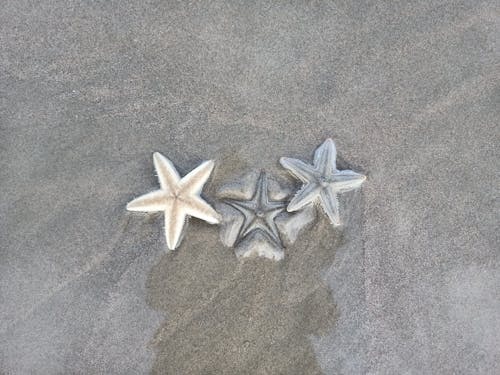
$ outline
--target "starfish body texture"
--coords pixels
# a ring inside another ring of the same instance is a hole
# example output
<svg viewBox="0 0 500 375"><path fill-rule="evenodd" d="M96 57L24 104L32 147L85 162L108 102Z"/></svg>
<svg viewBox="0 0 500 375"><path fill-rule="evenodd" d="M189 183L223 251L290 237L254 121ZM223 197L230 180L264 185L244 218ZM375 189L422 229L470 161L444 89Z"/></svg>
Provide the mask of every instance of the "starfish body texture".
<svg viewBox="0 0 500 375"><path fill-rule="evenodd" d="M285 210L286 205L286 201L270 201L268 197L268 185L266 176L263 171L259 177L256 189L251 199L246 201L244 200L226 199L225 202L240 212L243 216L244 220L239 231L237 238L237 242L241 242L241 240L254 231L259 231L262 233L277 246L282 247L278 229L275 222L276 216Z"/></svg>
<svg viewBox="0 0 500 375"><path fill-rule="evenodd" d="M328 139L315 151L313 165L307 164L297 159L288 158L284 157L280 159L280 164L305 184L302 187L288 204L287 211L292 212L299 210L309 204L317 202L321 205L332 224L336 226L341 224L339 212L339 206L337 194L351 190L360 187L366 177L363 175L350 170L345 170L339 171L336 166L336 149L333 140Z"/></svg>
<svg viewBox="0 0 500 375"><path fill-rule="evenodd" d="M211 206L200 197L201 191L204 185L208 179L214 167L214 162L210 160L204 162L185 176L181 178L171 161L156 151L153 156L154 165L159 179L160 189L141 196L131 201L127 206L127 210L132 211L150 212L163 211L165 218L165 228L166 242L169 249L173 250L177 248L180 242L184 226L187 222L187 217L192 216L213 224L219 223L219 215Z"/></svg>

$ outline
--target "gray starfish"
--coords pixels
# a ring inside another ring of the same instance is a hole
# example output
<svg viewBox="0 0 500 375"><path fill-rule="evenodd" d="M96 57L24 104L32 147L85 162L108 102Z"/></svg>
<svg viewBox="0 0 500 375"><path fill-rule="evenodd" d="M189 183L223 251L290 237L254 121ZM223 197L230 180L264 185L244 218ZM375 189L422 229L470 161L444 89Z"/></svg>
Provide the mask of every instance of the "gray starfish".
<svg viewBox="0 0 500 375"><path fill-rule="evenodd" d="M155 169L157 173L160 185L160 189L141 196L128 203L127 210L147 212L164 211L165 219L165 232L167 245L169 249L173 250L179 245L184 226L187 222L186 217L192 216L213 224L219 223L219 215L213 208L200 197L201 190L208 179L214 167L214 162L210 160L204 162L181 179L172 162L156 151L153 156Z"/></svg>
<svg viewBox="0 0 500 375"><path fill-rule="evenodd" d="M256 231L260 231L266 235L272 242L281 247L281 242L278 229L274 220L277 215L285 210L286 205L286 201L270 201L268 197L268 185L265 173L261 171L257 184L255 192L250 200L245 200L225 199L224 202L236 209L243 215L244 219L237 237L237 242L241 242L242 239L252 232Z"/></svg>
<svg viewBox="0 0 500 375"><path fill-rule="evenodd" d="M339 207L337 194L351 190L359 187L366 178L364 175L348 170L339 171L336 167L336 149L333 140L327 139L315 152L313 165L309 165L297 159L282 157L280 160L281 165L287 169L295 176L302 181L304 185L290 202L287 208L289 212L297 211L303 207L318 200L333 225L340 225Z"/></svg>

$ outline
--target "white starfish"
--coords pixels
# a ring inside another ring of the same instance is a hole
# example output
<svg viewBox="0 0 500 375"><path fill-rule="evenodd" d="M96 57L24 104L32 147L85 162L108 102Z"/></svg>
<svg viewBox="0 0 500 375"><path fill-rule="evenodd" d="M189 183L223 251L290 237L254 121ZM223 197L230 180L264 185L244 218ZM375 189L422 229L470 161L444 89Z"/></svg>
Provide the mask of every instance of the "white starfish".
<svg viewBox="0 0 500 375"><path fill-rule="evenodd" d="M351 190L359 187L366 178L364 175L348 170L339 171L336 167L336 149L333 140L327 139L315 152L313 165L307 164L297 159L282 157L280 160L281 165L287 169L295 176L302 181L304 185L290 202L286 210L290 212L296 211L309 204L319 200L319 202L333 225L340 225L339 208L337 194Z"/></svg>
<svg viewBox="0 0 500 375"><path fill-rule="evenodd" d="M173 250L178 247L184 226L187 222L186 217L191 216L201 219L211 224L215 224L219 223L219 215L211 206L200 197L201 190L208 179L214 167L214 162L210 160L204 162L181 179L177 171L170 160L156 151L153 155L154 166L157 173L161 189L141 196L128 203L127 210L132 211L152 212L163 211L165 218L165 232L167 245L169 249Z"/></svg>

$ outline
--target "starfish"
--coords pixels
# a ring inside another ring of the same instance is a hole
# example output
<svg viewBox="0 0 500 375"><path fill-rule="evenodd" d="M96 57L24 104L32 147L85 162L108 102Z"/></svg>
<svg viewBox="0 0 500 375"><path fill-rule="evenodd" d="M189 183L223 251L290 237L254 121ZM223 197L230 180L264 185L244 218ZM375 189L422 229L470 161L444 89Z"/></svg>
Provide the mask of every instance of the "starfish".
<svg viewBox="0 0 500 375"><path fill-rule="evenodd" d="M272 242L281 247L281 242L276 224L274 220L277 215L285 210L286 202L282 201L270 201L268 197L268 185L265 173L261 171L253 197L247 201L231 199L226 199L225 202L240 212L244 216L244 221L240 229L237 237L239 243L246 236L252 232L258 230L265 234Z"/></svg>
<svg viewBox="0 0 500 375"><path fill-rule="evenodd" d="M163 211L165 218L165 232L167 245L170 250L176 249L180 242L181 236L184 226L187 222L186 217L192 216L213 224L219 223L219 215L211 206L200 197L201 190L208 179L214 167L214 162L210 160L204 162L181 179L177 171L171 161L156 151L153 155L153 162L159 179L160 189L141 196L131 201L127 206L127 210L132 211L152 212Z"/></svg>
<svg viewBox="0 0 500 375"><path fill-rule="evenodd" d="M290 212L296 211L309 204L318 201L324 210L329 219L334 226L340 225L339 206L337 194L358 188L366 178L364 175L348 170L339 171L336 167L336 149L333 140L327 139L315 152L313 165L309 165L297 159L282 157L280 160L281 165L304 183L303 187L298 192L290 202L286 210Z"/></svg>

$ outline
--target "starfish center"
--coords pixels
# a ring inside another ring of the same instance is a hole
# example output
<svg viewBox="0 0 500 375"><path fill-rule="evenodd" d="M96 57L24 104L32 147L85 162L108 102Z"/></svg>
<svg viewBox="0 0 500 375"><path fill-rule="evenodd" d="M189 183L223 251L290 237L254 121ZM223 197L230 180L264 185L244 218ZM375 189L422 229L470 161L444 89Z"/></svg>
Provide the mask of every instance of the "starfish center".
<svg viewBox="0 0 500 375"><path fill-rule="evenodd" d="M256 211L256 216L260 218L263 218L265 216L265 212L264 211L259 209L259 210Z"/></svg>
<svg viewBox="0 0 500 375"><path fill-rule="evenodd" d="M332 179L325 176L320 176L319 179L319 183L322 187L326 187L333 182Z"/></svg>

